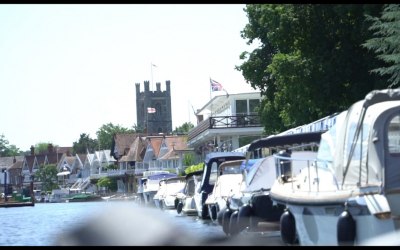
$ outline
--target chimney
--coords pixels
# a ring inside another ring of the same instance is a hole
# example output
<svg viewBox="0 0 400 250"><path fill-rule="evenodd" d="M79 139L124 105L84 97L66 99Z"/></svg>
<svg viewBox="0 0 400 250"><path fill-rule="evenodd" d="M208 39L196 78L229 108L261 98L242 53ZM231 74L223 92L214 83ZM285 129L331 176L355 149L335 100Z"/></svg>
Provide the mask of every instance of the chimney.
<svg viewBox="0 0 400 250"><path fill-rule="evenodd" d="M48 153L53 153L53 146L50 142L48 145Z"/></svg>
<svg viewBox="0 0 400 250"><path fill-rule="evenodd" d="M33 156L35 153L35 149L33 145L30 147L31 155Z"/></svg>
<svg viewBox="0 0 400 250"><path fill-rule="evenodd" d="M14 155L13 162L14 165L16 163L16 159Z"/></svg>

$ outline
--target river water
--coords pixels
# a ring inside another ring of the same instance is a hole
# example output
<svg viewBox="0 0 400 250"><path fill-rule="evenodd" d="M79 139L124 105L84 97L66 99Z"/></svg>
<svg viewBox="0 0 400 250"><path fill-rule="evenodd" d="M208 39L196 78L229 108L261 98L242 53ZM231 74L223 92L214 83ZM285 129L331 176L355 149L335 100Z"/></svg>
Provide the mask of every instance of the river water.
<svg viewBox="0 0 400 250"><path fill-rule="evenodd" d="M214 224L209 220L203 220L195 216L178 215L175 210L168 210L162 211L155 208L144 208L131 201L107 202L94 202L54 203L38 203L33 207L0 208L1 219L0 240L0 246L47 246L70 245L163 245L281 245L280 238L275 235L271 237L263 237L259 235L242 235L232 238L227 238L223 232L221 227Z"/></svg>

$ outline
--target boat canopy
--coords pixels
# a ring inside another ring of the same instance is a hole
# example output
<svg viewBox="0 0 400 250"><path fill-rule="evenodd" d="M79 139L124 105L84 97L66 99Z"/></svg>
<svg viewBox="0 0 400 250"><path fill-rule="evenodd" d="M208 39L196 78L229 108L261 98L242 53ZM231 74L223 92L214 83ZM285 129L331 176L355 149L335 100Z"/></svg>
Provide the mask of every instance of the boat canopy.
<svg viewBox="0 0 400 250"><path fill-rule="evenodd" d="M256 162L260 160L261 159L248 159L247 161L243 161L240 167L240 170L244 171L242 170L244 170L248 172L254 165Z"/></svg>
<svg viewBox="0 0 400 250"><path fill-rule="evenodd" d="M162 174L157 174L151 175L147 177L150 180L157 180L166 179L170 178L177 177L177 174L171 173L160 173Z"/></svg>
<svg viewBox="0 0 400 250"><path fill-rule="evenodd" d="M270 189L273 183L277 177L276 173L275 160L272 154L270 156L263 158L257 159L253 166L249 172L245 177L246 186L242 192L252 192L257 191L263 189Z"/></svg>
<svg viewBox="0 0 400 250"><path fill-rule="evenodd" d="M322 141L323 147L320 146L319 158L324 159L329 159L329 155L333 156L333 161L331 167L338 181L344 188L374 186L381 187L385 180L386 187L399 186L398 181L400 178L400 168L395 164L391 164L388 157L385 158L385 152L388 152L388 143L393 141L396 144L388 135L390 133L395 136L400 134L400 128L393 119L400 114L400 89L389 89L391 90L373 91L368 94L365 99L357 102L350 107L341 121L337 121L335 126L330 129L330 131L322 136ZM330 149L325 151L325 146ZM332 146L326 146L331 142ZM386 172L386 180L383 179ZM392 124L392 128L388 127Z"/></svg>
<svg viewBox="0 0 400 250"><path fill-rule="evenodd" d="M311 143L315 142L318 143L320 142L321 134L326 131L324 130L325 131L309 132L292 134L284 135L276 135L268 136L268 137L256 140L251 143L248 149L249 152L252 151L256 150L260 148L264 148L280 146L307 143Z"/></svg>
<svg viewBox="0 0 400 250"><path fill-rule="evenodd" d="M245 154L241 152L211 152L213 153L208 153L205 158L205 165L206 165L211 161L215 159L223 159L223 161L230 160L229 158L234 158L232 160L236 158L240 159L241 158L245 159ZM225 159L223 158L228 158L228 159Z"/></svg>

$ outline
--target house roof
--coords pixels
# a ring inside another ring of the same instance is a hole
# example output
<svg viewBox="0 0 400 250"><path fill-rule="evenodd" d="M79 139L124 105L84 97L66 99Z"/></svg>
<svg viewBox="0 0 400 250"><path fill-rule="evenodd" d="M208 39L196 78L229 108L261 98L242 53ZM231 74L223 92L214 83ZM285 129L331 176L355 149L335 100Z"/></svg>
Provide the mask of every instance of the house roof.
<svg viewBox="0 0 400 250"><path fill-rule="evenodd" d="M115 134L113 138L112 146L111 155L116 159L120 158L128 152L131 145L134 142L135 138L139 136L139 134L135 133L129 133L125 134Z"/></svg>
<svg viewBox="0 0 400 250"><path fill-rule="evenodd" d="M10 157L0 157L0 168L8 168L14 164L14 157L12 156ZM25 156L15 156L15 160L18 161L23 161L24 157Z"/></svg>
<svg viewBox="0 0 400 250"><path fill-rule="evenodd" d="M57 152L62 154L64 153L69 156L71 155L73 151L73 147L60 147L56 146L55 149L55 153L57 153Z"/></svg>
<svg viewBox="0 0 400 250"><path fill-rule="evenodd" d="M187 149L187 135L182 135L178 136L169 136L165 137L165 141L168 148L170 149L179 150L183 150Z"/></svg>
<svg viewBox="0 0 400 250"><path fill-rule="evenodd" d="M78 158L79 158L79 159L81 162L83 164L86 158L86 154L78 154L74 155Z"/></svg>
<svg viewBox="0 0 400 250"><path fill-rule="evenodd" d="M56 164L56 166L61 159L62 159L63 153L57 152L59 153L54 152L52 153L48 153L47 155L48 163L51 164Z"/></svg>
<svg viewBox="0 0 400 250"><path fill-rule="evenodd" d="M45 163L46 155L47 154L39 154L41 155L36 155L36 159L37 163L39 166L44 164Z"/></svg>
<svg viewBox="0 0 400 250"><path fill-rule="evenodd" d="M138 137L137 136L132 144L131 143L130 149L126 156L124 156L119 160L122 161L128 162L130 161L134 161L139 162L143 161L147 145L147 140L139 136Z"/></svg>
<svg viewBox="0 0 400 250"><path fill-rule="evenodd" d="M147 136L148 142L150 145L152 147L154 156L157 158L159 154L162 141L163 141L163 137L155 136L149 136L148 138Z"/></svg>
<svg viewBox="0 0 400 250"><path fill-rule="evenodd" d="M75 157L73 156L67 156L66 155L65 160L69 165L72 165L74 163L75 159Z"/></svg>
<svg viewBox="0 0 400 250"><path fill-rule="evenodd" d="M35 158L35 155L27 155L26 157L25 155L25 160L27 164L29 171L33 170L32 169Z"/></svg>
<svg viewBox="0 0 400 250"><path fill-rule="evenodd" d="M23 161L22 160L18 160L8 169L17 169L21 168L22 170Z"/></svg>

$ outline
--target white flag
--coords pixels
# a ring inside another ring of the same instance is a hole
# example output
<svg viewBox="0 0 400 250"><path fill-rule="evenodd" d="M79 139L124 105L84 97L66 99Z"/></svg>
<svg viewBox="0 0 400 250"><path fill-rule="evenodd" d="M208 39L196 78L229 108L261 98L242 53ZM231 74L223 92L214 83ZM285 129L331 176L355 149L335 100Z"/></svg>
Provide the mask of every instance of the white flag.
<svg viewBox="0 0 400 250"><path fill-rule="evenodd" d="M156 109L151 107L148 107L147 109L147 113L155 113L156 111Z"/></svg>

